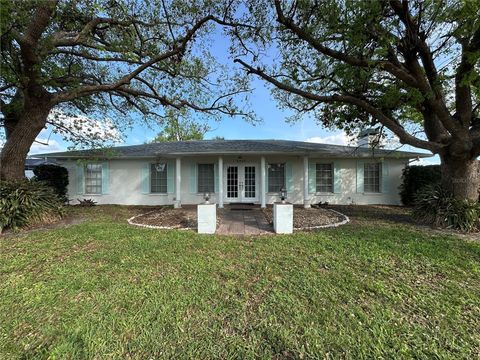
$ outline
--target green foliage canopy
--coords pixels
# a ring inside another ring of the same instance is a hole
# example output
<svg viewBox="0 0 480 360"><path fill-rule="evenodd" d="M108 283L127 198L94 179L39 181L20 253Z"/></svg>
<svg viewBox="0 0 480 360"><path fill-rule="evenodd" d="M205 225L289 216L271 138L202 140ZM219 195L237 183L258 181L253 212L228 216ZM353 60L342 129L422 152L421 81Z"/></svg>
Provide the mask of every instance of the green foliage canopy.
<svg viewBox="0 0 480 360"><path fill-rule="evenodd" d="M0 92L0 103L3 116L0 123L4 128L7 140L13 133L19 117L31 110L27 108L33 98L48 109L60 110L55 113L50 112L45 125L50 125L69 140L93 145L93 140L103 140L98 136L79 136L79 129L95 125L99 121L106 121L107 128L114 125L120 130L128 129L133 122L140 119L153 124L164 115L165 109L193 109L208 116L239 115L251 120L252 114L244 110L237 95L246 91L246 83L240 74L219 63L210 51L215 34L232 25L226 20L234 9L228 7L226 2L202 0L187 1L171 0L133 1L123 0L47 0L43 1L31 0L21 1L1 0L2 20L0 30L2 34ZM64 117L55 114L74 116L85 114L72 124L65 121ZM91 125L88 118L95 120Z"/></svg>
<svg viewBox="0 0 480 360"><path fill-rule="evenodd" d="M197 140L203 140L205 134L211 129L208 124L196 121L189 116L188 112L184 111L179 112L177 111L167 111L167 118L164 122L165 124L161 132L158 133L152 142L178 141Z"/></svg>
<svg viewBox="0 0 480 360"><path fill-rule="evenodd" d="M429 0L425 1L339 1L335 0L315 1L259 1L247 3L248 11L242 20L257 25L257 31L242 28L233 34L238 62L251 74L255 74L273 85L273 92L280 105L296 110L296 119L306 113L312 114L323 126L343 129L352 134L362 128L378 125L396 135L402 143L429 150L442 155L450 151L462 157L467 151L469 160L480 154L480 8L478 0L472 1ZM452 146L461 137L465 143ZM274 59L264 54L279 53Z"/></svg>

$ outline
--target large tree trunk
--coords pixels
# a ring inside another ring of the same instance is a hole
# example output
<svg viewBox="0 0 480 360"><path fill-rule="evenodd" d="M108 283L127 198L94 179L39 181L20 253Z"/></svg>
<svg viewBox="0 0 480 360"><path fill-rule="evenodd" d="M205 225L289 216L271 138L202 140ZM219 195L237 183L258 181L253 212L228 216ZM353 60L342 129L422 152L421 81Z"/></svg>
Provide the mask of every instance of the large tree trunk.
<svg viewBox="0 0 480 360"><path fill-rule="evenodd" d="M5 119L6 141L0 155L0 180L16 180L25 178L25 160L32 144L40 132L46 125L47 117L51 108L44 105L45 106L32 106L21 111L18 116L13 115Z"/></svg>
<svg viewBox="0 0 480 360"><path fill-rule="evenodd" d="M474 201L479 201L480 189L480 162L475 159L471 159L459 158L446 155L441 156L442 184L443 187L451 192L456 198L463 199L468 199Z"/></svg>

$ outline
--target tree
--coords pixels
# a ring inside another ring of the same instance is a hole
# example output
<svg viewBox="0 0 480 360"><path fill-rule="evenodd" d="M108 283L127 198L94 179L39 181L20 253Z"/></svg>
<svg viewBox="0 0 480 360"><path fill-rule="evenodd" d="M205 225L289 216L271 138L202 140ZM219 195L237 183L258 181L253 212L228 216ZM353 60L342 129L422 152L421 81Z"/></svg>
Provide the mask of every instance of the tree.
<svg viewBox="0 0 480 360"><path fill-rule="evenodd" d="M84 114L96 117L108 114L124 128L130 124L133 111L147 118L162 114L156 109L166 107L178 109L189 108L210 114L249 115L239 111L232 98L245 90L242 82L226 75L208 52L209 35L216 25L231 26L225 20L231 8L221 2L166 0L134 1L122 0L28 0L22 1L2 0L1 45L0 109L3 116L0 120L6 139L0 155L0 179L18 179L24 177L24 162L30 147L41 130L49 124L76 137L76 129L67 127L60 117L55 121L48 120L53 110L68 114Z"/></svg>
<svg viewBox="0 0 480 360"><path fill-rule="evenodd" d="M158 133L152 142L180 141L195 140L203 140L206 133L211 130L208 124L202 124L193 120L188 117L189 114L185 111L181 111L181 112L169 110L167 113L167 119L161 132Z"/></svg>
<svg viewBox="0 0 480 360"><path fill-rule="evenodd" d="M480 184L479 167L477 158L480 154L480 7L478 1L421 0L361 1L288 1L274 0L249 3L245 21L255 24L257 31L239 28L232 32L237 43L238 56L236 60L248 73L258 76L274 86L274 94L282 105L296 110L298 114L313 113L321 124L342 128L350 132L376 124L398 136L401 143L428 150L441 157L442 184L458 198L478 200ZM262 59L262 52L256 47L265 44L279 51L274 63Z"/></svg>

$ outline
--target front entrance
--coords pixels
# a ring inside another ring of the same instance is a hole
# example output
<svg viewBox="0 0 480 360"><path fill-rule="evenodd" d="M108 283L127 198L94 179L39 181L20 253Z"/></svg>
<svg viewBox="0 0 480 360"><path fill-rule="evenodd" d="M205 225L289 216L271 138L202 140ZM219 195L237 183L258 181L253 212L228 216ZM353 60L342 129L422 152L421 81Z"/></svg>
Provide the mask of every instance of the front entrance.
<svg viewBox="0 0 480 360"><path fill-rule="evenodd" d="M253 164L226 164L224 169L225 199L226 202L258 202L258 176L257 165Z"/></svg>

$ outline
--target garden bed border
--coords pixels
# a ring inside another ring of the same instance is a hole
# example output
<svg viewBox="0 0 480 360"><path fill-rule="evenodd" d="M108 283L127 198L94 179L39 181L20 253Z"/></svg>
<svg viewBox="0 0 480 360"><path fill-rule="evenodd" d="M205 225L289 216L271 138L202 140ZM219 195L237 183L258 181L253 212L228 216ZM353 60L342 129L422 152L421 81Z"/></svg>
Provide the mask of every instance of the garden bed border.
<svg viewBox="0 0 480 360"><path fill-rule="evenodd" d="M194 231L196 229L193 227L176 227L168 226L150 225L133 222L136 218L158 211L158 208L147 212L130 217L127 221L130 225L146 228L152 229L173 230L181 230L183 231L190 230ZM341 226L346 224L350 222L350 218L346 215L341 213L338 211L331 209L324 209L334 213L344 218L343 220L335 223L322 225L301 227L302 228L294 228L293 231L306 231L325 228L331 228Z"/></svg>

